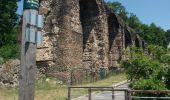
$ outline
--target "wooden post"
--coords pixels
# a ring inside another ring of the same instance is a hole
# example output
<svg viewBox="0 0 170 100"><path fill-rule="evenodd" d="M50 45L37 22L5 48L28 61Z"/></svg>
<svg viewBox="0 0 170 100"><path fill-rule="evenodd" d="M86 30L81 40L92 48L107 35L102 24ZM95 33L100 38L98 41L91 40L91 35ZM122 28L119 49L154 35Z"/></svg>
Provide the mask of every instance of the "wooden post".
<svg viewBox="0 0 170 100"><path fill-rule="evenodd" d="M39 0L24 0L24 9L22 21L22 31L21 56L21 64L20 68L19 83L19 100L34 100L35 86L35 79L37 67L36 66L36 49L37 33L39 25L37 22L39 22L37 18L40 16L38 16Z"/></svg>
<svg viewBox="0 0 170 100"><path fill-rule="evenodd" d="M112 88L112 100L114 100L115 99L114 94L114 88Z"/></svg>
<svg viewBox="0 0 170 100"><path fill-rule="evenodd" d="M23 17L22 32L22 36L21 53L21 67L19 81L19 100L34 100L35 83L36 69L37 71L36 64L36 44L34 43L28 42L27 43L25 39L26 29L27 24L26 21L26 14L27 14L32 10L24 10ZM35 11L33 12L39 12L37 11L33 10Z"/></svg>
<svg viewBox="0 0 170 100"><path fill-rule="evenodd" d="M128 92L129 91L125 90L125 100L128 100Z"/></svg>
<svg viewBox="0 0 170 100"><path fill-rule="evenodd" d="M70 85L73 85L73 70L69 71L71 72L70 75Z"/></svg>
<svg viewBox="0 0 170 100"><path fill-rule="evenodd" d="M131 92L128 90L128 92L129 100L132 100Z"/></svg>
<svg viewBox="0 0 170 100"><path fill-rule="evenodd" d="M68 87L68 100L71 100L71 89L72 88Z"/></svg>
<svg viewBox="0 0 170 100"><path fill-rule="evenodd" d="M91 88L88 89L89 95L89 100L93 100L91 98Z"/></svg>

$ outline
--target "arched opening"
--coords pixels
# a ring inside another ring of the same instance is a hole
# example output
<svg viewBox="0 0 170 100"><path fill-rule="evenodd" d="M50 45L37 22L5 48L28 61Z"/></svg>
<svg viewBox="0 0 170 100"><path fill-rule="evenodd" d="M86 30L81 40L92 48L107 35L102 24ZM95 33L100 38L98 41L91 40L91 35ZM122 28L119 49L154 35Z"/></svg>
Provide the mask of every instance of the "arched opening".
<svg viewBox="0 0 170 100"><path fill-rule="evenodd" d="M145 49L145 41L142 41L142 48Z"/></svg>
<svg viewBox="0 0 170 100"><path fill-rule="evenodd" d="M116 14L111 13L108 18L108 25L109 39L109 49L110 51L113 44L113 41L118 33L119 25L119 23L115 15Z"/></svg>
<svg viewBox="0 0 170 100"><path fill-rule="evenodd" d="M137 37L135 40L135 45L136 47L140 47L139 39Z"/></svg>
<svg viewBox="0 0 170 100"><path fill-rule="evenodd" d="M98 15L99 14L99 10L97 5L96 0L81 0L79 1L80 7L80 18L81 22L85 22L84 21L86 22L86 20L89 20L87 19Z"/></svg>
<svg viewBox="0 0 170 100"><path fill-rule="evenodd" d="M79 1L80 9L80 20L82 25L83 33L83 44L84 44L83 48L85 48L85 44L86 45L90 34L94 26L93 24L95 24L91 21L92 17L93 19L94 17L99 15L99 10L98 6L96 2L96 0L81 0Z"/></svg>
<svg viewBox="0 0 170 100"><path fill-rule="evenodd" d="M132 44L131 36L129 31L127 30L125 30L125 48L126 48L130 45Z"/></svg>

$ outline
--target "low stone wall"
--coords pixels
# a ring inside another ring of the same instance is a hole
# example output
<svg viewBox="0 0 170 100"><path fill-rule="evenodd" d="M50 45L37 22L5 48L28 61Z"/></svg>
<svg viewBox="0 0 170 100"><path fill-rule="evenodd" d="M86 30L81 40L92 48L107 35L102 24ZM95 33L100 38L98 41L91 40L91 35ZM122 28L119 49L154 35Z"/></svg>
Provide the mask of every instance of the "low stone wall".
<svg viewBox="0 0 170 100"><path fill-rule="evenodd" d="M0 65L0 86L17 86L18 84L19 69L20 64L20 60L16 59L17 60L10 60L6 62L2 65Z"/></svg>
<svg viewBox="0 0 170 100"><path fill-rule="evenodd" d="M20 60L18 59L11 59L7 61L3 64L0 64L0 86L5 86L14 87L19 85L19 81L20 65ZM37 80L41 78L42 77L44 73L44 69L43 68L39 68L38 70L37 68L37 73L35 77L36 77Z"/></svg>

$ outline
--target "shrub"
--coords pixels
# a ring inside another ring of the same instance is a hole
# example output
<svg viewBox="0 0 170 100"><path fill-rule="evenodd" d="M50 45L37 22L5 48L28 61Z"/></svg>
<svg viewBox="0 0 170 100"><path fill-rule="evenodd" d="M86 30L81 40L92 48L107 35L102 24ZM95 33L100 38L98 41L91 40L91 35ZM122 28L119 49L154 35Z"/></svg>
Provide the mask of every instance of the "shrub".
<svg viewBox="0 0 170 100"><path fill-rule="evenodd" d="M167 72L165 76L165 81L166 79L165 83L166 81L166 86L170 91L170 64L167 68Z"/></svg>
<svg viewBox="0 0 170 100"><path fill-rule="evenodd" d="M133 80L137 80L141 78L146 79L147 79L151 76L156 76L160 78L162 78L163 72L163 65L156 60L151 59L150 57L141 52L141 50L134 50L138 48L133 48L132 51L132 58L129 60L123 61L122 66L124 69L125 67L125 71L128 77L128 79Z"/></svg>
<svg viewBox="0 0 170 100"><path fill-rule="evenodd" d="M153 59L157 59L161 61L161 56L166 54L167 50L164 48L160 46L154 45L149 45L148 47L150 55L151 54L152 54Z"/></svg>
<svg viewBox="0 0 170 100"><path fill-rule="evenodd" d="M8 59L19 58L19 45L15 44L10 44L12 45L6 45L2 47L0 47L0 57L4 58L6 61Z"/></svg>
<svg viewBox="0 0 170 100"><path fill-rule="evenodd" d="M122 66L124 68L127 75L127 78L133 82L130 85L130 86L132 89L143 90L167 90L168 85L170 87L168 84L170 84L170 70L167 69L166 64L161 63L160 59L165 59L165 57L161 55L165 54L165 53L161 51L157 51L157 54L153 54L157 56L150 57L150 56L143 53L141 49L136 48L132 47L131 52L131 59L123 61ZM166 96L166 94L147 94L139 93L141 94L136 94L134 95L143 96ZM159 57L159 59L155 59L156 58L159 56L158 55L163 57ZM165 60L163 61L169 62L169 60Z"/></svg>
<svg viewBox="0 0 170 100"><path fill-rule="evenodd" d="M161 81L154 78L149 78L151 79L140 79L132 84L131 87L132 89L139 90L167 90L166 85ZM147 96L158 97L163 97L168 95L164 93L157 94L143 93L137 93L134 95L140 96L144 96L149 97ZM146 99L149 100L151 99Z"/></svg>
<svg viewBox="0 0 170 100"><path fill-rule="evenodd" d="M4 60L1 56L0 59L0 65L4 63Z"/></svg>

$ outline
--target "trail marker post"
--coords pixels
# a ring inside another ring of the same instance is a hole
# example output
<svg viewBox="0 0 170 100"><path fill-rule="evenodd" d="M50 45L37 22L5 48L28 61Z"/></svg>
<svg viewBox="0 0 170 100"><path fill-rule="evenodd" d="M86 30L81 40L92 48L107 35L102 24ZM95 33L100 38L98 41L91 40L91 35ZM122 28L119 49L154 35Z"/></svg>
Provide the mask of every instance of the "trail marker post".
<svg viewBox="0 0 170 100"><path fill-rule="evenodd" d="M24 7L22 23L22 28L21 53L21 65L19 79L19 100L34 100L35 88L35 78L37 70L36 63L36 52L37 44L43 43L42 42L42 36L41 29L43 25L43 19L41 15L38 15L39 1L40 0L24 0Z"/></svg>

